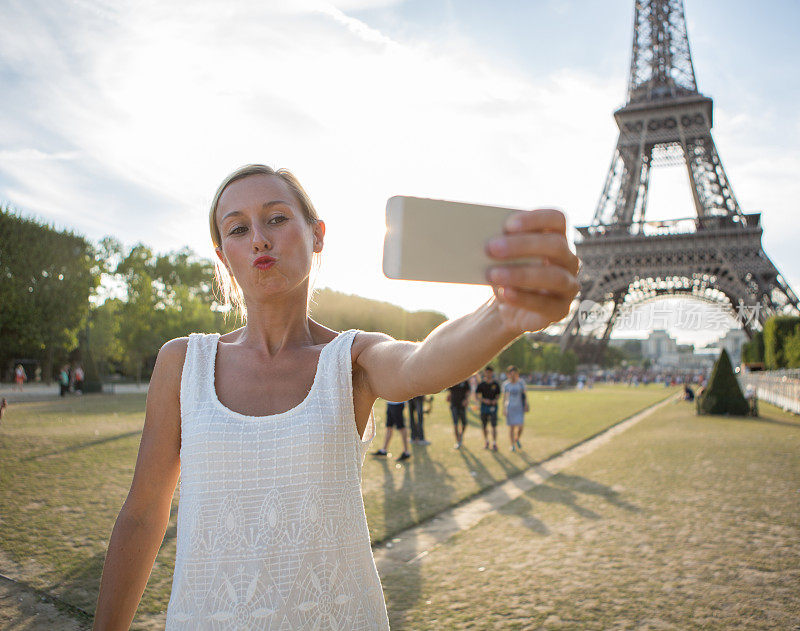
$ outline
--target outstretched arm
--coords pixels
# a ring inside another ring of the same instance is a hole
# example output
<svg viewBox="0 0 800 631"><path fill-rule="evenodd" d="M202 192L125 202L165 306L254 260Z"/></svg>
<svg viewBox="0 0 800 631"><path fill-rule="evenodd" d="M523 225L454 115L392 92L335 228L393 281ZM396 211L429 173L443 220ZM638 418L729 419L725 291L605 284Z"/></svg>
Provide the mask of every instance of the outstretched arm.
<svg viewBox="0 0 800 631"><path fill-rule="evenodd" d="M400 341L381 333L370 333L360 337L356 362L364 374L366 383L373 396L395 401L404 400L422 394L434 393L468 378L524 332L539 330L565 317L579 287L576 277L579 263L566 242L566 220L562 212L547 209L520 211L509 216L504 234L487 247L487 253L500 264L490 270L489 278L495 294L473 313L444 323L435 329L421 342ZM503 259L538 256L544 259L543 265L502 266Z"/></svg>

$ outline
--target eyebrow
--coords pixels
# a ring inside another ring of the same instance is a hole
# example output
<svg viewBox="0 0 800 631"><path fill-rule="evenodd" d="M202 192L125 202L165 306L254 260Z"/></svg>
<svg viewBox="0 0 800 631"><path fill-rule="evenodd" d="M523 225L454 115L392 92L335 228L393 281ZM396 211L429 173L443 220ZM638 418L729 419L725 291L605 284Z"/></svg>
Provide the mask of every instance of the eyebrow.
<svg viewBox="0 0 800 631"><path fill-rule="evenodd" d="M265 202L262 206L263 209L267 210L274 206L280 205L289 206L291 205L287 202L282 200L274 200L269 202ZM239 210L234 210L225 214L219 221L223 221L230 216L239 215L245 214Z"/></svg>

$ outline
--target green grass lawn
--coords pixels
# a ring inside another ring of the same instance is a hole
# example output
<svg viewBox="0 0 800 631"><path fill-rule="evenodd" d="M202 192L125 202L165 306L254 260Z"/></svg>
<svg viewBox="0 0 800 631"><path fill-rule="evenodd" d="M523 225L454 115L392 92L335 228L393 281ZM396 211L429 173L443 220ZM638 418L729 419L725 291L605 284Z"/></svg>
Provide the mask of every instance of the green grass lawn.
<svg viewBox="0 0 800 631"><path fill-rule="evenodd" d="M131 482L141 434L145 399L143 395L96 395L46 402L13 404L0 427L0 569L87 611L93 611L108 539ZM521 453L510 453L505 425L499 426L500 453L484 451L480 421L471 414L463 450L453 450L452 424L443 393L435 397L432 414L426 418L426 435L433 445L413 448L413 458L403 463L367 456L363 472L365 503L373 541L385 539L394 533L519 472L534 463L626 417L676 391L657 386L600 386L584 391L538 391L528 394L532 410L527 416ZM177 501L176 493L170 523L137 615L137 622L165 609L171 586L175 548ZM385 405L380 401L375 408L379 423L378 434L370 449L375 450L383 441ZM400 452L399 435L390 447L396 457Z"/></svg>
<svg viewBox="0 0 800 631"><path fill-rule="evenodd" d="M695 416L694 407L677 400L481 521L477 526L458 534L417 562L396 568L381 576L393 629L673 629L800 629L800 419L763 403L760 418Z"/></svg>
<svg viewBox="0 0 800 631"><path fill-rule="evenodd" d="M390 446L391 456L387 459L366 455L363 471L363 490L368 521L373 542L381 541L397 532L495 484L631 415L676 391L660 385L631 387L601 385L590 390L530 391L528 397L531 410L526 416L521 452L511 452L507 426L502 418L498 421L498 452L485 451L481 421L475 413L469 414L463 449L452 449L455 442L451 417L444 393L435 396L431 414L425 420L426 438L433 443L429 446L412 446L413 457L401 464L394 460L403 451L400 436L395 431ZM379 401L375 407L378 431L370 452L383 445L386 404Z"/></svg>

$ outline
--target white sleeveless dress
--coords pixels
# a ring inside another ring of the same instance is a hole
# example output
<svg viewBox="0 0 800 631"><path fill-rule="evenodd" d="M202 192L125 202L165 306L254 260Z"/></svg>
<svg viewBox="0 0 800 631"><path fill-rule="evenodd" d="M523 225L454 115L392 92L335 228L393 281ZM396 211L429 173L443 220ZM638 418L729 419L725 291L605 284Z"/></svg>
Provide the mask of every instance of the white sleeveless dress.
<svg viewBox="0 0 800 631"><path fill-rule="evenodd" d="M214 370L219 334L191 334L181 381L181 471L174 578L166 619L166 630L303 629L384 630L389 628L385 602L370 543L361 490L361 471L366 451L375 434L374 418L371 414L363 441L356 430L353 402L351 346L358 329L344 331L323 347L311 391L299 405L284 413L259 417L240 414L225 407L216 396Z"/></svg>

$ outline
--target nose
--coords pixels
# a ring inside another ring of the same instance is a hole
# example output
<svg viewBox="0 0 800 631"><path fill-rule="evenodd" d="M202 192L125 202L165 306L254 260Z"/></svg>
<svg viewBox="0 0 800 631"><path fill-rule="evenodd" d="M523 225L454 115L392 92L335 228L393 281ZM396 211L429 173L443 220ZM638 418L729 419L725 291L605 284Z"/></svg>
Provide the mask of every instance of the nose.
<svg viewBox="0 0 800 631"><path fill-rule="evenodd" d="M271 249L271 244L263 228L257 225L254 225L251 230L253 248L254 252L265 251Z"/></svg>

